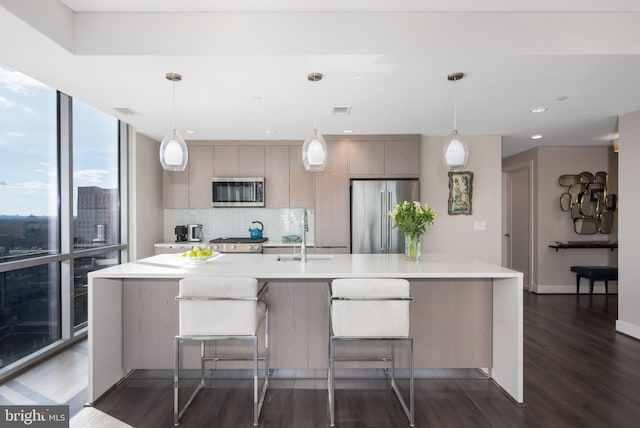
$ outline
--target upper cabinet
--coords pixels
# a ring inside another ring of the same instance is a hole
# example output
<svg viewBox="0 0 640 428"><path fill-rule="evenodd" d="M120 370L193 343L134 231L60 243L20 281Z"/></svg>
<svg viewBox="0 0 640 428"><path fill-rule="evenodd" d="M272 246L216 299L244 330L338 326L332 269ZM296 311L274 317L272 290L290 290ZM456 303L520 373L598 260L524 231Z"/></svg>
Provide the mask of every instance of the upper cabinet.
<svg viewBox="0 0 640 428"><path fill-rule="evenodd" d="M327 136L328 159L326 169L318 174L304 170L301 157L301 144L294 144L290 141L268 144L261 142L229 143L197 142L189 145L189 164L184 172L164 172L164 208L211 208L211 177L265 177L265 208L318 208L317 188L326 196L331 181L326 178L316 187L316 178L323 174L334 174L345 175L341 180L352 178L399 178L418 177L420 173L420 135L377 135L373 136ZM340 210L333 209L334 214Z"/></svg>
<svg viewBox="0 0 640 428"><path fill-rule="evenodd" d="M413 175L418 176L420 173L420 137L416 135L414 140L407 140L401 139L385 141L385 175Z"/></svg>
<svg viewBox="0 0 640 428"><path fill-rule="evenodd" d="M163 171L164 208L207 208L211 207L211 195L212 159L213 148L210 146L189 146L189 159L187 167L184 171Z"/></svg>
<svg viewBox="0 0 640 428"><path fill-rule="evenodd" d="M217 177L237 177L238 173L239 153L238 146L214 145L213 148L213 175Z"/></svg>
<svg viewBox="0 0 640 428"><path fill-rule="evenodd" d="M213 172L215 177L265 177L265 146L261 145L213 145Z"/></svg>
<svg viewBox="0 0 640 428"><path fill-rule="evenodd" d="M302 145L289 146L289 178L290 182L289 191L289 208L312 208L314 205L314 173L305 170L302 163Z"/></svg>
<svg viewBox="0 0 640 428"><path fill-rule="evenodd" d="M349 173L349 140L345 138L328 136L326 139L327 149L328 153L327 164L323 173Z"/></svg>
<svg viewBox="0 0 640 428"><path fill-rule="evenodd" d="M289 189L290 185L289 162L289 146L267 146L265 154L265 208L289 208Z"/></svg>
<svg viewBox="0 0 640 428"><path fill-rule="evenodd" d="M239 154L238 159L238 171L239 177L265 177L265 146L259 145L248 145L244 146L242 145L238 147Z"/></svg>
<svg viewBox="0 0 640 428"><path fill-rule="evenodd" d="M349 142L349 171L350 175L381 178L386 177L418 177L420 172L420 135L400 135L398 136L382 136L360 137L355 138Z"/></svg>
<svg viewBox="0 0 640 428"><path fill-rule="evenodd" d="M352 174L375 175L380 176L385 173L385 141L378 141L356 140L349 143L349 172Z"/></svg>
<svg viewBox="0 0 640 428"><path fill-rule="evenodd" d="M189 208L211 208L212 192L211 179L213 175L213 161L212 154L214 149L210 146L193 146L189 148Z"/></svg>
<svg viewBox="0 0 640 428"><path fill-rule="evenodd" d="M189 208L189 181L190 167L188 165L185 171L163 171L164 208Z"/></svg>

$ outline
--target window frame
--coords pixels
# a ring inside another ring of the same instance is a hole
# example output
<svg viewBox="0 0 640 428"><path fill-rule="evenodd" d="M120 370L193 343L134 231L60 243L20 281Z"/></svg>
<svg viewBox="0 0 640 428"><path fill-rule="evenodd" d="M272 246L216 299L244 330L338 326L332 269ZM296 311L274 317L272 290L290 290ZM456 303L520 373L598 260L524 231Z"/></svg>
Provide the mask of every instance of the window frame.
<svg viewBox="0 0 640 428"><path fill-rule="evenodd" d="M119 209L119 243L78 250L73 247L73 176L72 97L56 90L57 106L57 159L58 231L57 254L47 255L0 263L0 274L26 268L48 264L57 263L59 275L58 283L60 299L60 339L0 369L0 381L7 379L27 367L37 363L65 347L85 338L88 333L87 323L78 327L74 326L74 262L76 258L100 255L117 251L119 262L125 264L128 260L128 164L129 126L117 118L118 159Z"/></svg>

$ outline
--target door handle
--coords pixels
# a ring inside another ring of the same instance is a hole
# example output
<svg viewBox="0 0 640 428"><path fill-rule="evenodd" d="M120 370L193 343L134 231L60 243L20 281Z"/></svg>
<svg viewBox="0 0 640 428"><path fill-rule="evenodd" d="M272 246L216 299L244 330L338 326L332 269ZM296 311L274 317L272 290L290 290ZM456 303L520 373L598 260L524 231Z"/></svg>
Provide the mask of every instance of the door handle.
<svg viewBox="0 0 640 428"><path fill-rule="evenodd" d="M391 237L391 229L392 231L391 219L388 214L389 210L390 212L392 208L391 206L392 202L392 192L388 190L387 211L385 214L386 221L387 225L387 252L391 252L392 251L391 246L392 248Z"/></svg>
<svg viewBox="0 0 640 428"><path fill-rule="evenodd" d="M505 233L504 236L507 237L511 237L511 234L509 233Z"/></svg>
<svg viewBox="0 0 640 428"><path fill-rule="evenodd" d="M384 246L385 242L384 228L385 224L383 215L384 214L385 198L385 191L380 191L380 216L381 214L380 223L380 252L383 253L385 252Z"/></svg>

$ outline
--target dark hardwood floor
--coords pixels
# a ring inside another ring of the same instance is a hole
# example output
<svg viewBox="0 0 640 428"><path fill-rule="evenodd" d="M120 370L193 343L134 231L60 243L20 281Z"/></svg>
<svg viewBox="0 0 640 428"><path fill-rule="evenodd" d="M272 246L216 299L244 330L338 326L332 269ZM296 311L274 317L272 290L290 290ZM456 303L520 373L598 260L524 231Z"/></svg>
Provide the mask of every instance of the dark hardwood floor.
<svg viewBox="0 0 640 428"><path fill-rule="evenodd" d="M554 427L600 428L605 427L640 427L640 341L615 332L614 328L617 315L617 296L536 295L524 293L524 405L517 405L491 381L464 376L448 378L441 376L416 381L416 427ZM172 379L133 375L96 404L98 410L133 427L172 427ZM306 388L291 388L293 380L273 379L273 386L268 393L260 423L261 427L328 427L327 396L323 381L310 380ZM351 388L356 383L343 380L347 384L336 392L336 422L338 427L398 427L409 425L392 391L374 383L367 389ZM182 423L182 427L251 427L250 381L240 380L219 384L217 389L207 388L197 397Z"/></svg>

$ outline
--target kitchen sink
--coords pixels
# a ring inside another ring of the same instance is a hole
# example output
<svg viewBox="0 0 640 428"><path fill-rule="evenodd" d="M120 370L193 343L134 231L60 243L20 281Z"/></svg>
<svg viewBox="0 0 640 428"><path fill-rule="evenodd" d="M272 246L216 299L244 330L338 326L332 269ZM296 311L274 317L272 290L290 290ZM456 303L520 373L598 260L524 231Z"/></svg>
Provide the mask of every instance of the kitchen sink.
<svg viewBox="0 0 640 428"><path fill-rule="evenodd" d="M314 261L332 261L334 256L329 255L307 255L307 262ZM286 262L291 261L296 261L301 262L301 257L298 253L294 255L279 255L277 258L278 261Z"/></svg>

